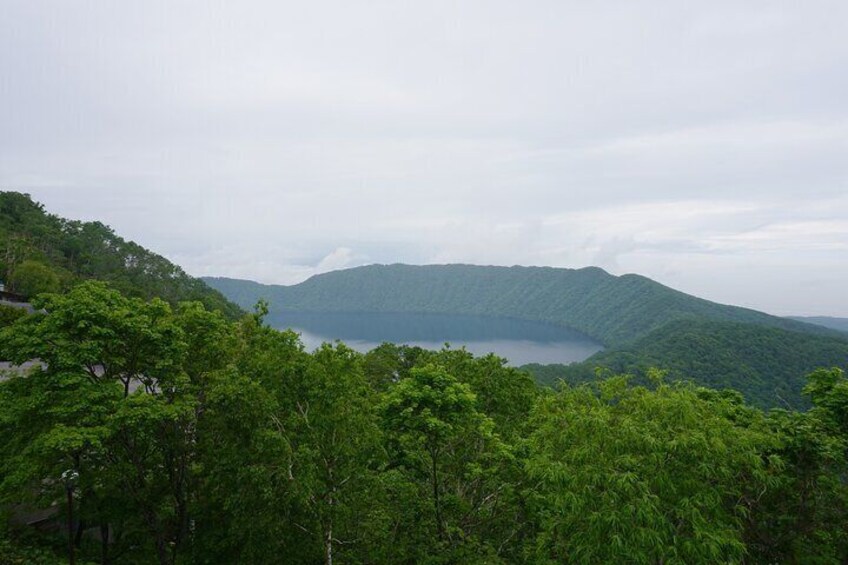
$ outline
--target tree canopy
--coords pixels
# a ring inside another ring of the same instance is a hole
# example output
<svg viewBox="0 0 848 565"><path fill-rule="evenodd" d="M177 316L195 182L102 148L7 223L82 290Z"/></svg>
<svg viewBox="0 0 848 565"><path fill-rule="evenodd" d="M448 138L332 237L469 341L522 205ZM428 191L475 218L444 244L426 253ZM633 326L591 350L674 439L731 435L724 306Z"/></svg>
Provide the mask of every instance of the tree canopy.
<svg viewBox="0 0 848 565"><path fill-rule="evenodd" d="M93 279L106 281L126 295L148 299L158 297L175 306L179 301L199 301L210 309L219 310L233 320L241 314L240 309L201 281L188 275L179 266L131 241L126 241L101 222L84 222L66 219L47 213L42 205L33 201L27 194L0 190L0 282L6 283L8 290L27 295L68 290L80 281Z"/></svg>
<svg viewBox="0 0 848 565"><path fill-rule="evenodd" d="M196 301L180 303L126 296L103 282L87 281L62 294L42 294L34 303L39 310L0 328L0 356L13 361L41 360L29 373L9 374L0 386L0 506L7 515L0 549L9 559L59 563L65 549L59 534L32 530L21 523L27 512L66 509L61 474L72 468L80 475L72 497L76 517L71 538L82 560L103 563L561 563L631 562L635 563L794 562L840 563L848 559L848 419L848 380L839 368L815 370L807 378L808 411L765 410L746 404L739 392L698 387L651 370L640 385L619 374L556 390L536 388L530 376L494 356L475 357L462 349L431 350L387 344L363 355L337 342L307 352L296 334L264 325L265 306L234 321Z"/></svg>

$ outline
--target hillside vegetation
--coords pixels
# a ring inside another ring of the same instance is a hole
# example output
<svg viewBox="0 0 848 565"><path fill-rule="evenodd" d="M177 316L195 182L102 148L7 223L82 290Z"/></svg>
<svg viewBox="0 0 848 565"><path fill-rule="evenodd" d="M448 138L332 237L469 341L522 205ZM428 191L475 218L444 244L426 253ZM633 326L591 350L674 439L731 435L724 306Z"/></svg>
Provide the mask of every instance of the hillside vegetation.
<svg viewBox="0 0 848 565"><path fill-rule="evenodd" d="M774 328L731 322L679 320L666 325L626 347L599 352L584 362L570 365L525 365L525 369L530 371L541 384L555 385L559 378L573 384L595 380L598 367L607 369L606 373L627 373L639 377L640 382L646 382L645 376L653 367L666 370L670 379L688 378L711 388L733 388L741 391L749 402L762 406L804 408L808 406L801 393L804 382L803 376L818 367L835 367L848 368L848 341L840 338L805 334Z"/></svg>
<svg viewBox="0 0 848 565"><path fill-rule="evenodd" d="M25 295L66 290L83 280L94 279L105 281L126 295L148 299L159 297L173 304L182 301L199 301L209 308L221 311L231 318L240 315L240 309L202 281L187 274L173 263L133 242L124 240L102 223L68 220L46 212L42 205L33 201L28 195L15 192L0 192L0 281L5 282L7 289Z"/></svg>
<svg viewBox="0 0 848 565"><path fill-rule="evenodd" d="M528 565L563 563L846 563L848 559L848 380L840 369L818 370L808 375L804 389L812 407L809 411L763 410L744 404L739 394L672 382L652 373L649 386L634 386L622 375L554 391L539 389L528 375L492 355L477 357L455 348L436 351L384 344L363 355L338 342L307 352L296 334L267 327L261 309L233 323L193 302L173 308L163 301L128 298L98 281L86 281L65 294L43 294L35 300L36 312L0 329L0 355L18 363L38 357L43 363L0 384L0 508L47 509L38 531L21 520L0 520L0 563L62 563L72 548L79 562L141 565L294 563ZM71 533L61 528L70 504L77 522ZM62 481L70 469L77 481Z"/></svg>
<svg viewBox="0 0 848 565"><path fill-rule="evenodd" d="M743 308L718 304L677 291L640 275L613 276L599 268L567 269L543 267L507 267L456 265L413 266L412 265L374 265L317 275L300 284L291 286L267 285L233 279L205 278L205 282L244 308L262 298L269 300L271 311L356 312L405 312L465 314L508 317L552 323L580 331L608 346L618 346L638 339L674 320L687 319L705 319L743 322L809 333L824 334L832 333L824 328Z"/></svg>
<svg viewBox="0 0 848 565"><path fill-rule="evenodd" d="M564 379L575 384L593 379L597 368L643 376L650 366L668 370L671 378L688 378L704 386L736 388L751 402L761 406L806 406L801 394L802 376L817 367L848 367L848 338L836 330L739 307L718 304L679 292L640 275L613 276L598 268L571 269L516 267L375 265L318 275L294 286L263 285L254 282L220 278L204 279L228 298L246 307L262 298L269 301L272 312L414 312L500 316L552 323L582 332L607 346L606 350L575 366L526 366L542 384Z"/></svg>
<svg viewBox="0 0 848 565"><path fill-rule="evenodd" d="M791 316L790 319L816 325L840 331L848 334L848 318L843 318L827 316L810 316L806 317L796 316Z"/></svg>

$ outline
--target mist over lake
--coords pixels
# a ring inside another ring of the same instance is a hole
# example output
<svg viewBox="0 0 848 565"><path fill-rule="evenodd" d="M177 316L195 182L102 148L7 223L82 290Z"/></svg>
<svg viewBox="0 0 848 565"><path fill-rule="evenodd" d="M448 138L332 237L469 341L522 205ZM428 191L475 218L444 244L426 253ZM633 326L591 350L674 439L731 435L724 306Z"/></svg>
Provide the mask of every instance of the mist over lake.
<svg viewBox="0 0 848 565"><path fill-rule="evenodd" d="M280 329L291 329L299 333L307 349L312 350L322 343L340 340L357 351L366 352L385 342L411 345L429 349L440 349L448 342L452 348L464 347L475 355L494 353L509 360L510 365L561 363L565 364L582 361L603 348L601 344L578 332L550 324L507 318L459 315L397 313L331 313L290 312L272 314L266 319L271 326Z"/></svg>

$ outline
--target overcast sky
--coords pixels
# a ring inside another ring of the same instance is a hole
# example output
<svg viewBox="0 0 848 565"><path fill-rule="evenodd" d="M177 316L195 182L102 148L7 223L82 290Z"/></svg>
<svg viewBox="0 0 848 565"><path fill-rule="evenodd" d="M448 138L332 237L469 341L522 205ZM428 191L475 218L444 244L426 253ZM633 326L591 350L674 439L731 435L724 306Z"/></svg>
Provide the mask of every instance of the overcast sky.
<svg viewBox="0 0 848 565"><path fill-rule="evenodd" d="M70 218L96 219L183 266L192 275L220 275L289 284L327 270L377 262L511 264L575 267L598 265L617 275L632 271L705 298L785 314L848 315L848 2L722 2L451 1L145 2L0 0L0 189L29 192L51 211Z"/></svg>

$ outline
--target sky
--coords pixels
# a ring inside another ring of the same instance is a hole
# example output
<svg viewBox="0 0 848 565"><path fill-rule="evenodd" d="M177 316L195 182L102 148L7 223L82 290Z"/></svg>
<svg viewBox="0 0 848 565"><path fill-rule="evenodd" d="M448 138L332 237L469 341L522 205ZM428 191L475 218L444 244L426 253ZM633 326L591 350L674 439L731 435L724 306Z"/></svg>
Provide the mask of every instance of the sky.
<svg viewBox="0 0 848 565"><path fill-rule="evenodd" d="M146 2L0 0L0 189L28 192L54 213L76 219L97 220L183 266L187 272L292 285L320 272L373 263L540 265L575 268L596 264L614 274L635 272L704 298L781 314L848 316L848 1L627 1L400 1Z"/></svg>

